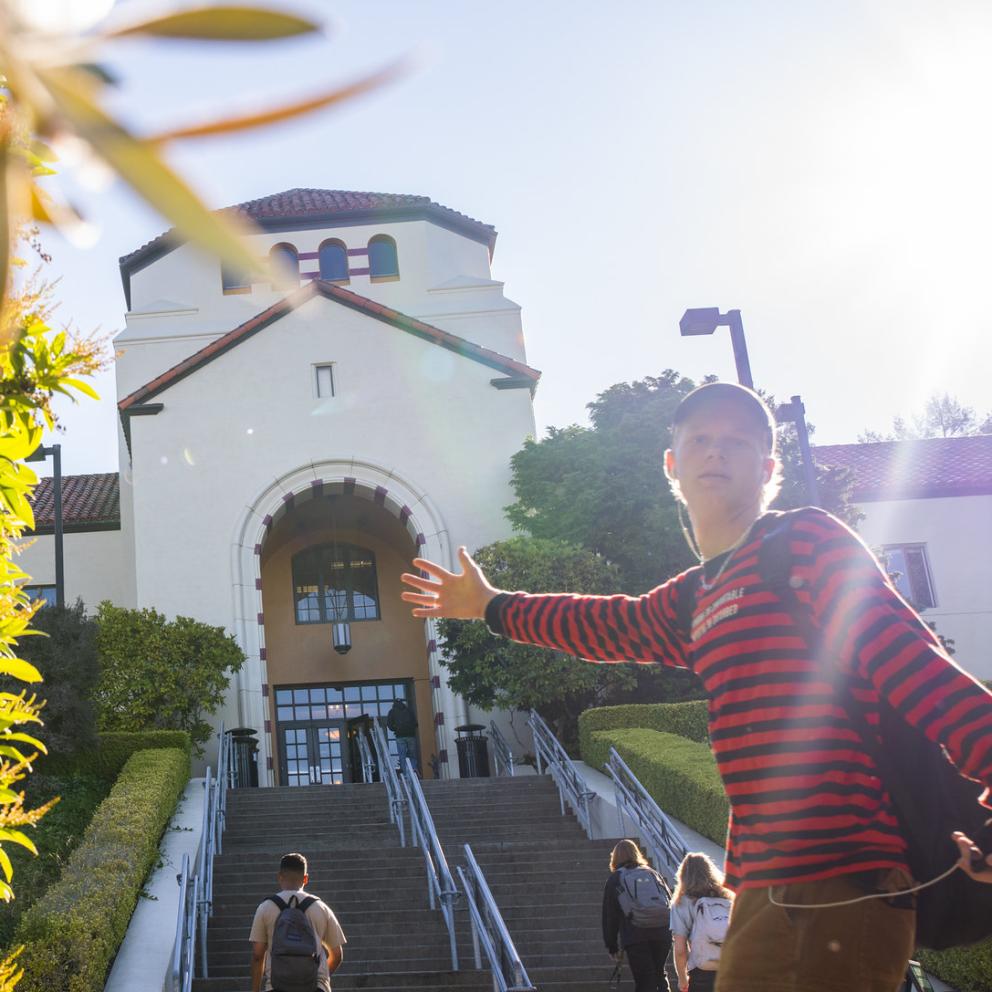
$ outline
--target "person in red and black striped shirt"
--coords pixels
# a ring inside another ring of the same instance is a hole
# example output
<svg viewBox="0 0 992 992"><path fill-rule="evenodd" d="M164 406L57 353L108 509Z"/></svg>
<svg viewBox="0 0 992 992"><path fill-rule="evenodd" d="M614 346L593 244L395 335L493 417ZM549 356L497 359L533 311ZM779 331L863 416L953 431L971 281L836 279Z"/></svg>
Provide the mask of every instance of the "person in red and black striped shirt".
<svg viewBox="0 0 992 992"><path fill-rule="evenodd" d="M868 891L897 892L910 887L904 840L880 777L835 691L833 680L843 677L874 719L882 697L910 723L944 746L962 773L992 787L992 695L957 666L897 592L862 541L834 516L812 507L795 513L789 530L792 562L790 582L823 635L820 657L842 660L832 672L812 656L793 617L762 581L757 562L762 539L777 518L764 510L778 489L773 418L758 394L730 383L710 383L689 393L677 411L665 468L676 494L688 511L704 572L698 584L682 573L641 597L508 593L493 588L464 548L459 549L461 575L419 558L413 565L427 575L403 575L412 590L402 593L416 617L484 618L494 632L519 641L565 651L596 663L636 662L692 668L709 694L709 738L732 807L726 858L727 883L738 895L716 986L727 992L773 992L778 989L894 991L900 985L913 947L914 919L911 902L875 899L796 913L776 904L844 903ZM975 873L969 861L974 846L967 837L955 835L962 854L961 869L992 883L992 853L985 859L989 869ZM678 609L685 596L691 597L691 611ZM691 632L679 620L692 612Z"/></svg>

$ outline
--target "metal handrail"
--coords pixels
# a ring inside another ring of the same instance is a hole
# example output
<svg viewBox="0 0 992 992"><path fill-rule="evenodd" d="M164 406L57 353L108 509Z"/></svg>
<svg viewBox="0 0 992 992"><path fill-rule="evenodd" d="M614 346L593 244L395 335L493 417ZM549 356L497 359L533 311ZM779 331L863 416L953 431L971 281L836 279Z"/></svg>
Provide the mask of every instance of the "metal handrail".
<svg viewBox="0 0 992 992"><path fill-rule="evenodd" d="M469 844L464 844L468 872L461 865L457 869L467 902L472 923L473 945L476 970L482 968L480 949L484 950L492 973L495 992L533 992L535 986L531 983L486 880L476 860Z"/></svg>
<svg viewBox="0 0 992 992"><path fill-rule="evenodd" d="M399 782L399 777L393 764L385 731L379 721L373 721L372 740L381 781L385 784L389 806L390 820L398 827L401 847L405 847L405 820L404 811L407 805L407 801Z"/></svg>
<svg viewBox="0 0 992 992"><path fill-rule="evenodd" d="M531 710L528 722L533 734L538 774L543 774L545 766L558 788L562 814L565 815L565 803L569 805L590 839L595 839L589 804L595 793L590 791L575 765L551 730L535 710Z"/></svg>
<svg viewBox="0 0 992 992"><path fill-rule="evenodd" d="M455 905L459 893L450 871L417 775L409 758L406 757L402 785L405 792L410 816L413 843L422 849L427 876L429 903L432 910L440 906L449 933L452 967L453 972L459 970L455 924Z"/></svg>
<svg viewBox="0 0 992 992"><path fill-rule="evenodd" d="M357 733L358 744L364 783L372 783L374 780L375 768L375 763L368 737L364 731L359 729Z"/></svg>
<svg viewBox="0 0 992 992"><path fill-rule="evenodd" d="M672 821L660 808L615 749L611 747L606 769L614 783L615 800L619 821L621 835L625 835L624 814L634 824L643 847L647 849L656 868L666 869L672 877L688 851L686 843Z"/></svg>
<svg viewBox="0 0 992 992"><path fill-rule="evenodd" d="M184 854L182 871L177 876L180 892L172 967L166 978L166 992L188 992L192 987L197 947L199 942L200 977L208 978L207 945L208 918L213 915L213 878L214 856L221 853L223 832L226 824L227 789L233 774L233 760L231 738L222 725L219 732L218 773L215 777L210 766L206 770L204 785L205 794L200 839L194 860Z"/></svg>
<svg viewBox="0 0 992 992"><path fill-rule="evenodd" d="M494 760L497 776L505 774L514 777L514 760L512 750L494 721L490 722L490 734L493 744Z"/></svg>

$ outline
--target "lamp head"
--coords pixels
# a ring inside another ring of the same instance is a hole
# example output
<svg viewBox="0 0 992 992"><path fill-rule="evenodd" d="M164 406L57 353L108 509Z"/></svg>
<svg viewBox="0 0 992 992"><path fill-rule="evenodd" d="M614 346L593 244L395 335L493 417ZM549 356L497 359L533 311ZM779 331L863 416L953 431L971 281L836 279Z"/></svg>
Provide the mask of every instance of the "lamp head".
<svg viewBox="0 0 992 992"><path fill-rule="evenodd" d="M709 308L701 308L687 309L679 322L681 336L711 335L722 322L718 306Z"/></svg>

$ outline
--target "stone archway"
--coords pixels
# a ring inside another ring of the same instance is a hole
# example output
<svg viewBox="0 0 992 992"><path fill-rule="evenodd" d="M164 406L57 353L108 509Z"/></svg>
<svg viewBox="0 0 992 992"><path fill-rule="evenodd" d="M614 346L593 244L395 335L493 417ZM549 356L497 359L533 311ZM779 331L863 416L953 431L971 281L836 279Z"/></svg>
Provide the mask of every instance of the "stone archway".
<svg viewBox="0 0 992 992"><path fill-rule="evenodd" d="M316 496L330 494L349 496L369 501L395 516L405 528L419 554L451 568L453 563L449 537L441 515L425 492L374 464L357 461L330 461L309 464L276 480L249 505L236 530L231 544L235 631L248 659L236 678L237 710L240 723L258 730L260 742L260 780L272 785L274 752L271 725L267 717L269 692L262 593L261 557L264 543L273 526L293 507ZM443 778L451 776L446 725L467 722L465 703L451 692L441 674L434 625L430 620L425 623L425 647L431 684L435 741Z"/></svg>

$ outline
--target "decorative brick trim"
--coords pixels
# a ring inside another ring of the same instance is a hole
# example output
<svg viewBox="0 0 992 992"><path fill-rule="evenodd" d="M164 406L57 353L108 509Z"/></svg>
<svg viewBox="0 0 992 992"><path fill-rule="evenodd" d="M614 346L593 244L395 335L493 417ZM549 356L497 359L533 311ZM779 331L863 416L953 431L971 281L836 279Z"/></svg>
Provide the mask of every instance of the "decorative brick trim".
<svg viewBox="0 0 992 992"><path fill-rule="evenodd" d="M435 639L431 639L427 644L428 653L433 653L437 648L437 643Z"/></svg>
<svg viewBox="0 0 992 992"><path fill-rule="evenodd" d="M315 260L319 258L319 252L300 252L298 255L299 260Z"/></svg>
<svg viewBox="0 0 992 992"><path fill-rule="evenodd" d="M415 543L418 548L424 546L426 543L426 538L422 532L416 535L415 539Z"/></svg>
<svg viewBox="0 0 992 992"><path fill-rule="evenodd" d="M267 719L264 722L264 731L267 735L272 733L272 725L271 720Z"/></svg>
<svg viewBox="0 0 992 992"><path fill-rule="evenodd" d="M439 763L445 764L449 762L448 752L446 748L444 748L439 751L438 758Z"/></svg>
<svg viewBox="0 0 992 992"><path fill-rule="evenodd" d="M324 484L323 479L316 479L311 481L310 485L315 494L319 491L323 489Z"/></svg>
<svg viewBox="0 0 992 992"><path fill-rule="evenodd" d="M262 546L259 542L259 544L255 544L254 549L254 553L256 556L260 556L262 552Z"/></svg>
<svg viewBox="0 0 992 992"><path fill-rule="evenodd" d="M262 687L262 697L268 697L270 688L268 683L263 683L261 689Z"/></svg>
<svg viewBox="0 0 992 992"><path fill-rule="evenodd" d="M435 726L441 726L445 723L443 711L438 711L434 716L434 720Z"/></svg>
<svg viewBox="0 0 992 992"><path fill-rule="evenodd" d="M262 588L262 582L261 578L255 578L255 589L261 592Z"/></svg>
<svg viewBox="0 0 992 992"><path fill-rule="evenodd" d="M349 496L354 495L357 480L352 477L346 477L343 481L343 495L347 495Z"/></svg>
<svg viewBox="0 0 992 992"><path fill-rule="evenodd" d="M370 267L363 267L361 268L349 268L349 276L370 275Z"/></svg>
<svg viewBox="0 0 992 992"><path fill-rule="evenodd" d="M295 502L295 493L290 493L282 495L282 501L287 507L292 508Z"/></svg>
<svg viewBox="0 0 992 992"><path fill-rule="evenodd" d="M267 770L272 771L274 766L273 765L273 760L272 756L268 756L266 760L266 766Z"/></svg>
<svg viewBox="0 0 992 992"><path fill-rule="evenodd" d="M267 529L271 527L273 520L272 515L266 514L263 518L263 524Z"/></svg>
<svg viewBox="0 0 992 992"><path fill-rule="evenodd" d="M321 276L319 271L310 271L308 272L301 272L301 278L310 280L317 279Z"/></svg>
<svg viewBox="0 0 992 992"><path fill-rule="evenodd" d="M260 660L267 661L267 649L262 646L259 651Z"/></svg>
<svg viewBox="0 0 992 992"><path fill-rule="evenodd" d="M259 626L264 626L264 614L260 611L257 615L257 622Z"/></svg>
<svg viewBox="0 0 992 992"><path fill-rule="evenodd" d="M368 248L367 246L363 248L359 248L347 249L347 256L352 257L364 255L368 256Z"/></svg>
<svg viewBox="0 0 992 992"><path fill-rule="evenodd" d="M412 513L412 511L407 505L403 505L400 511L399 515L399 519L402 524L406 524Z"/></svg>
<svg viewBox="0 0 992 992"><path fill-rule="evenodd" d="M377 486L374 493L373 502L377 505L384 506L385 500L388 490L382 486Z"/></svg>
<svg viewBox="0 0 992 992"><path fill-rule="evenodd" d="M430 681L432 688L436 689L440 689L441 685L440 676L438 675L432 675Z"/></svg>

